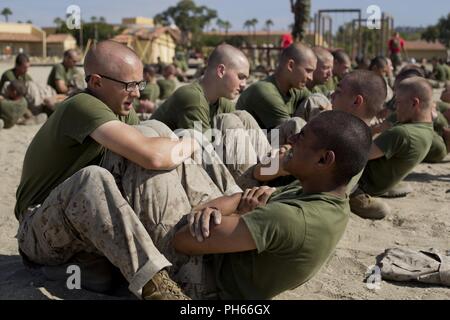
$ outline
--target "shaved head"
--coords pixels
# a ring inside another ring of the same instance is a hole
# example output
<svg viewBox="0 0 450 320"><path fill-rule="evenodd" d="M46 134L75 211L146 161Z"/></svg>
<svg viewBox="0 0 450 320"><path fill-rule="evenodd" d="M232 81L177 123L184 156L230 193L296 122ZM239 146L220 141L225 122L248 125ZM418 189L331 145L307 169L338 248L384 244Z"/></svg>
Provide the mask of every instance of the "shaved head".
<svg viewBox="0 0 450 320"><path fill-rule="evenodd" d="M248 66L248 60L244 53L240 50L230 45L226 44L222 44L217 46L210 55L208 60L207 67L207 71L214 70L218 65L222 64L230 68L235 68L243 64Z"/></svg>
<svg viewBox="0 0 450 320"><path fill-rule="evenodd" d="M386 84L381 76L378 75L366 70L356 70L348 74L342 79L343 83L348 85L349 92L354 96L361 95L364 99L366 107L365 112L366 116L371 119L376 116L376 114L382 110L387 94Z"/></svg>
<svg viewBox="0 0 450 320"><path fill-rule="evenodd" d="M137 55L133 50L126 46L117 42L111 40L108 40L97 43L91 47L86 55L84 62L84 68L86 76L93 74L103 74L111 77L115 77L122 80L123 78L123 74L135 69L136 63L142 71L143 68L142 63ZM124 79L125 80L141 80L139 79Z"/></svg>
<svg viewBox="0 0 450 320"><path fill-rule="evenodd" d="M84 68L89 92L103 102L116 114L122 116L127 116L133 107L133 101L140 96L138 83L143 80L143 65L141 61L134 51L126 46L114 41L108 40L97 43L90 48L86 55L84 62Z"/></svg>
<svg viewBox="0 0 450 320"><path fill-rule="evenodd" d="M310 89L317 85L324 84L331 79L334 59L332 54L326 49L322 47L317 46L312 49L317 59L317 65L315 70L313 74L313 80L307 84Z"/></svg>
<svg viewBox="0 0 450 320"><path fill-rule="evenodd" d="M318 46L314 47L312 49L318 60L318 62L323 63L330 61L333 61L333 55L326 49L322 47Z"/></svg>
<svg viewBox="0 0 450 320"><path fill-rule="evenodd" d="M280 60L280 64L284 64L288 62L288 61L292 59L296 63L302 64L304 63L313 57L316 59L314 53L310 47L302 43L293 43L293 44L283 50L281 54Z"/></svg>
<svg viewBox="0 0 450 320"><path fill-rule="evenodd" d="M401 94L410 98L418 98L421 102L423 109L427 109L431 106L432 102L433 95L432 88L428 81L426 79L418 77L413 77L404 80L400 82L397 88L399 94Z"/></svg>

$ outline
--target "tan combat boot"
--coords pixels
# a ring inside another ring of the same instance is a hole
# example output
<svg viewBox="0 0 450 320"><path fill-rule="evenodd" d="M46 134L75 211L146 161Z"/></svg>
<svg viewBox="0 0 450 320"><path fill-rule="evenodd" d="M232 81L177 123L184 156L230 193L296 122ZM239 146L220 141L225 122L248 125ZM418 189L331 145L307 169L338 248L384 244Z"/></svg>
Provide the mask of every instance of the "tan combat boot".
<svg viewBox="0 0 450 320"><path fill-rule="evenodd" d="M402 181L397 184L391 188L385 193L380 197L391 198L395 198L404 197L410 193L414 191L410 184Z"/></svg>
<svg viewBox="0 0 450 320"><path fill-rule="evenodd" d="M385 202L378 198L372 197L364 192L360 189L357 189L350 197L349 201L350 205L351 211L361 217L367 219L382 219L386 216L390 214L391 210L389 206Z"/></svg>
<svg viewBox="0 0 450 320"><path fill-rule="evenodd" d="M161 270L143 287L142 294L142 298L145 300L192 300L183 293L179 287L169 276L166 270Z"/></svg>

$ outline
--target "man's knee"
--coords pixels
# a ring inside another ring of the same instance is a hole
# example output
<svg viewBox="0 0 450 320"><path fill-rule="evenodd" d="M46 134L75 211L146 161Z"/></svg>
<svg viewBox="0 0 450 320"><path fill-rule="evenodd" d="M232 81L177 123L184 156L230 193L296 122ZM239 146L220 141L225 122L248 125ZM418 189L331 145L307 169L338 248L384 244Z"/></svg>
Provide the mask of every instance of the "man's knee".
<svg viewBox="0 0 450 320"><path fill-rule="evenodd" d="M219 128L223 130L234 129L241 129L246 128L241 120L236 114L232 113L221 113L223 114L218 114L216 117L217 123Z"/></svg>
<svg viewBox="0 0 450 320"><path fill-rule="evenodd" d="M248 111L244 110L237 110L232 113L232 114L236 115L243 123L256 123L256 121L254 118Z"/></svg>
<svg viewBox="0 0 450 320"><path fill-rule="evenodd" d="M98 185L110 184L115 182L113 175L106 169L102 167L93 165L84 168L80 170L72 176L72 179L78 180L81 186L89 185L93 184Z"/></svg>
<svg viewBox="0 0 450 320"><path fill-rule="evenodd" d="M166 125L164 123L157 120L149 120L141 122L139 125L134 126L141 132L141 133L148 137L159 137L176 138L176 136L174 132Z"/></svg>

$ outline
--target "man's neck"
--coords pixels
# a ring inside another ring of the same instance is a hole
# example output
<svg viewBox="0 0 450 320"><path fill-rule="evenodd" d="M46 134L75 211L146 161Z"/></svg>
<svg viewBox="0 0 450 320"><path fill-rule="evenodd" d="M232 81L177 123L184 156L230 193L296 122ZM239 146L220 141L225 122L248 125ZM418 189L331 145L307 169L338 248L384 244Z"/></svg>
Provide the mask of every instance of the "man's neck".
<svg viewBox="0 0 450 320"><path fill-rule="evenodd" d="M17 78L21 76L22 76L22 75L18 73L17 68L15 68L14 67L13 72L16 77Z"/></svg>
<svg viewBox="0 0 450 320"><path fill-rule="evenodd" d="M339 197L345 197L346 193L347 185L336 185L336 183L315 177L313 179L301 181L302 186L303 190L303 193L307 194L328 193L335 195Z"/></svg>
<svg viewBox="0 0 450 320"><path fill-rule="evenodd" d="M215 82L206 75L199 81L199 83L203 90L204 94L205 97L209 104L213 104L217 102L220 97L219 96L216 92L216 89L214 85Z"/></svg>
<svg viewBox="0 0 450 320"><path fill-rule="evenodd" d="M433 122L432 118L431 113L429 115L425 114L423 115L417 116L407 121L401 122L404 123L431 123Z"/></svg>
<svg viewBox="0 0 450 320"><path fill-rule="evenodd" d="M283 78L281 74L282 70L276 69L278 70L274 73L274 77L276 85L280 92L285 96L287 96L291 88L289 84L286 80L287 79Z"/></svg>

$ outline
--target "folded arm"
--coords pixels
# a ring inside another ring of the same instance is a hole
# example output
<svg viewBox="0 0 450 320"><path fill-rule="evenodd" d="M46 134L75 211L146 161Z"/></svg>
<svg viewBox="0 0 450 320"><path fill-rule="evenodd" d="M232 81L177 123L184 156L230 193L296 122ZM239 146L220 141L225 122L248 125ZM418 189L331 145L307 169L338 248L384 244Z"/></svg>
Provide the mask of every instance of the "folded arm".
<svg viewBox="0 0 450 320"><path fill-rule="evenodd" d="M173 240L173 245L178 252L189 255L196 255L218 253L227 253L247 251L256 249L256 245L247 226L243 220L239 215L232 215L223 217L221 224L213 226L211 234L208 238L201 242L199 242L190 234L188 226L185 226L176 233Z"/></svg>
<svg viewBox="0 0 450 320"><path fill-rule="evenodd" d="M188 138L184 138L180 140L173 140L169 138L155 137L145 137L139 130L119 121L110 121L100 126L90 134L93 139L108 149L147 169L160 170L167 170L175 168L185 160L190 157L193 152L200 148L198 144L195 140Z"/></svg>

